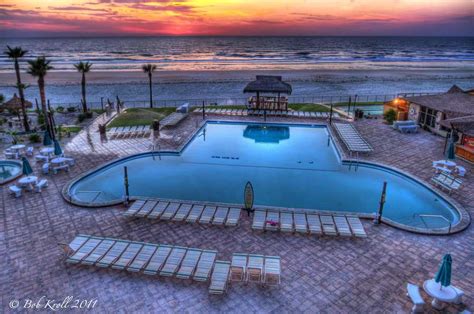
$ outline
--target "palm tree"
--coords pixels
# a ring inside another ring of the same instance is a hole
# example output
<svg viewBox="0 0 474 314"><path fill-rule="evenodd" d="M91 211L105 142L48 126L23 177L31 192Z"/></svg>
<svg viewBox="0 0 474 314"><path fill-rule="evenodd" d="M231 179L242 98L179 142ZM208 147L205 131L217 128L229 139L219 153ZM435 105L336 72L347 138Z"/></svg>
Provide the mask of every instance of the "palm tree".
<svg viewBox="0 0 474 314"><path fill-rule="evenodd" d="M44 56L38 58L34 60L29 60L28 63L29 64L28 73L34 77L38 77L38 86L40 93L41 106L47 130L52 137L53 134L48 115L46 104L45 87L45 83L44 78L49 70L54 69L50 64L51 61L47 60Z"/></svg>
<svg viewBox="0 0 474 314"><path fill-rule="evenodd" d="M7 50L4 52L6 56L14 61L14 66L16 74L17 82L17 86L20 97L21 104L21 108L23 119L23 123L25 131L28 132L30 131L25 103L24 91L23 90L25 86L22 84L21 80L19 63L19 59L23 57L28 51L24 50L20 47L16 47L12 48L9 46L7 46Z"/></svg>
<svg viewBox="0 0 474 314"><path fill-rule="evenodd" d="M153 108L153 104L152 89L152 73L156 70L157 66L152 64L145 64L143 65L142 66L142 70L146 73L148 74L149 82L150 101L150 108Z"/></svg>
<svg viewBox="0 0 474 314"><path fill-rule="evenodd" d="M82 100L83 112L87 112L88 110L86 100L86 78L85 74L89 72L92 66L92 63L88 62L84 62L80 61L79 63L75 64L74 65L78 72L82 73L81 88L82 86Z"/></svg>

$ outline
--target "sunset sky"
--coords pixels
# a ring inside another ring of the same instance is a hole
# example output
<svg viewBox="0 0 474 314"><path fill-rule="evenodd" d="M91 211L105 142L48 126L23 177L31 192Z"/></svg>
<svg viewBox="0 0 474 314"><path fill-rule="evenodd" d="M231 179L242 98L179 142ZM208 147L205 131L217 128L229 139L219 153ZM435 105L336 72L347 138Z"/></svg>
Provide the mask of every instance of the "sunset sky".
<svg viewBox="0 0 474 314"><path fill-rule="evenodd" d="M0 37L74 36L136 35L384 35L474 36L474 9L473 0L269 0L78 0L0 0Z"/></svg>

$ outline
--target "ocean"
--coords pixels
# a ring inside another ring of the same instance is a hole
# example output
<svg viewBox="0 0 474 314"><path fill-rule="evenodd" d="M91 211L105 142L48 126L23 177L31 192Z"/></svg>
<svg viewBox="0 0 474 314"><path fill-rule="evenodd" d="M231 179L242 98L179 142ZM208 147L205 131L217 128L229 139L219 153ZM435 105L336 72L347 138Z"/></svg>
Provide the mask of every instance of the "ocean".
<svg viewBox="0 0 474 314"><path fill-rule="evenodd" d="M287 78L294 86L294 96L369 94L395 94L401 92L442 92L454 83L466 88L474 88L474 38L448 37L173 37L111 38L68 38L0 39L0 47L19 46L29 51L26 59L44 55L50 60L55 72L74 72L73 64L79 61L92 61L94 72L114 73L110 82L90 80L88 92L93 101L117 96L127 100L147 100L146 76L138 82L123 82L120 78L125 77L127 72L139 72L143 63L152 63L157 65L155 93L157 100L216 99L243 98L242 90L249 78L236 78L229 74L238 71L249 71L256 74L260 71L280 71L284 73L302 71L311 72L301 76ZM71 103L80 101L80 85L72 80L65 82L47 79L47 94L52 103ZM3 80L0 84L0 92L8 98L14 93L14 82ZM0 54L0 74L13 72L12 62ZM209 72L198 79L175 78L187 71ZM25 91L28 98L37 98L37 88L33 85ZM175 80L166 80L174 72ZM26 62L22 62L22 67L26 69ZM167 76L159 74L167 72Z"/></svg>

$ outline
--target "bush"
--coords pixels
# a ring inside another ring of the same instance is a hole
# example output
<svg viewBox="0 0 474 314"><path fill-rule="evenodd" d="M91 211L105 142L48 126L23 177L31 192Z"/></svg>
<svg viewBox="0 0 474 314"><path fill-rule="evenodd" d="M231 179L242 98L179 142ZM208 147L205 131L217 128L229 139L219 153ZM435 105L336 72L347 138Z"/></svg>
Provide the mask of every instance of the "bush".
<svg viewBox="0 0 474 314"><path fill-rule="evenodd" d="M391 109L387 111L383 114L384 118L387 122L387 123L391 125L396 120L397 114L394 109Z"/></svg>
<svg viewBox="0 0 474 314"><path fill-rule="evenodd" d="M39 134L35 133L29 136L29 142L32 143L40 143L41 141L41 136Z"/></svg>
<svg viewBox="0 0 474 314"><path fill-rule="evenodd" d="M86 118L86 114L82 113L81 112L78 116L78 119L79 123L83 122L87 117Z"/></svg>
<svg viewBox="0 0 474 314"><path fill-rule="evenodd" d="M93 113L91 111L87 111L85 114L85 116L88 120L89 119L93 117Z"/></svg>
<svg viewBox="0 0 474 314"><path fill-rule="evenodd" d="M56 109L56 111L60 113L64 112L64 109L66 109L62 106L58 106Z"/></svg>
<svg viewBox="0 0 474 314"><path fill-rule="evenodd" d="M67 111L70 112L76 112L76 107L72 106L71 106L67 108Z"/></svg>

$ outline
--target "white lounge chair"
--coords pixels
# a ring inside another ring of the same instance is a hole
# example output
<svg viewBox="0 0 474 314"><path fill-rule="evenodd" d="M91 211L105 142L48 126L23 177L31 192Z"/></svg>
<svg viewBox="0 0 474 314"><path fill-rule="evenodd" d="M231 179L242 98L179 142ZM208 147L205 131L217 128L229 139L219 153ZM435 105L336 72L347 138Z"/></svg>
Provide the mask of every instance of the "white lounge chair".
<svg viewBox="0 0 474 314"><path fill-rule="evenodd" d="M421 295L419 290L419 286L409 283L407 283L407 295L412 301L414 305L412 308L412 313L422 313L423 311L423 307L425 303Z"/></svg>
<svg viewBox="0 0 474 314"><path fill-rule="evenodd" d="M225 292L227 285L230 267L230 262L224 261L216 261L214 267L209 288L209 294L221 294Z"/></svg>
<svg viewBox="0 0 474 314"><path fill-rule="evenodd" d="M34 188L35 192L36 192L40 193L44 187L45 188L48 187L48 181L47 179L43 179L41 180L36 184L35 184Z"/></svg>
<svg viewBox="0 0 474 314"><path fill-rule="evenodd" d="M16 198L18 198L22 196L22 189L15 185L11 185L10 187L9 185L9 190L11 194L14 194Z"/></svg>

